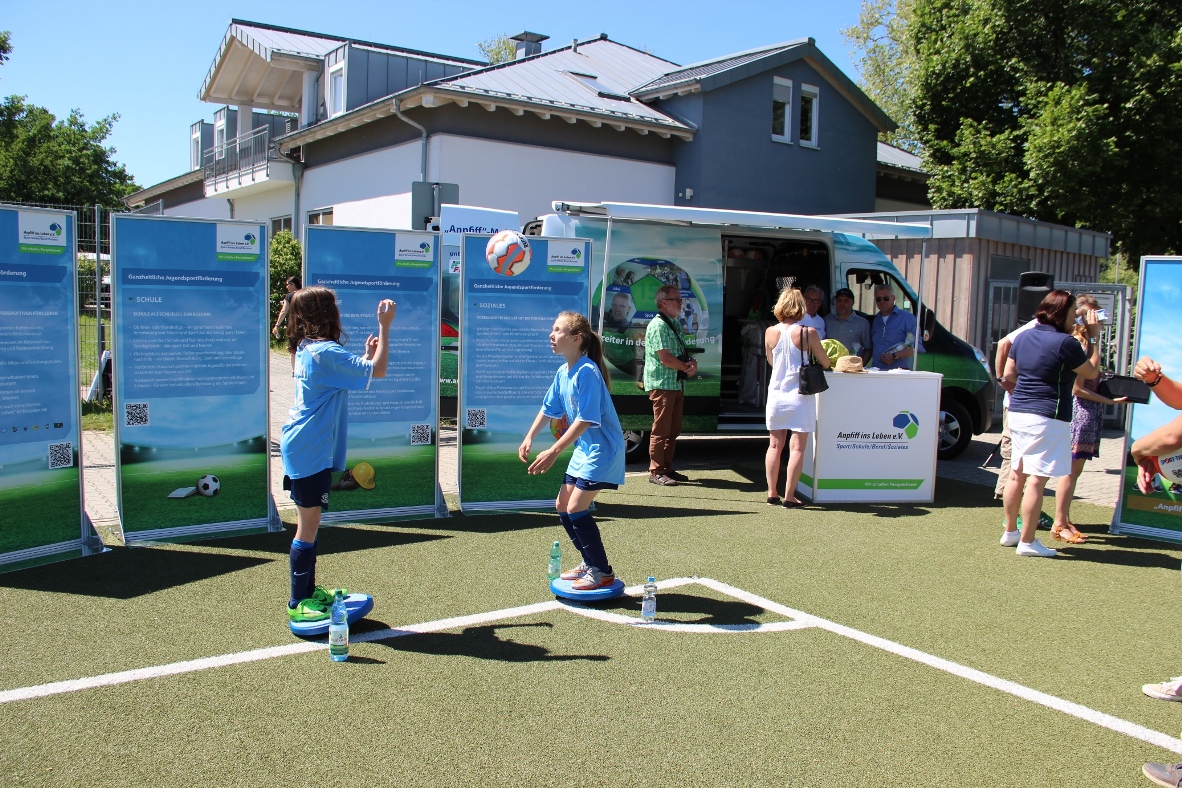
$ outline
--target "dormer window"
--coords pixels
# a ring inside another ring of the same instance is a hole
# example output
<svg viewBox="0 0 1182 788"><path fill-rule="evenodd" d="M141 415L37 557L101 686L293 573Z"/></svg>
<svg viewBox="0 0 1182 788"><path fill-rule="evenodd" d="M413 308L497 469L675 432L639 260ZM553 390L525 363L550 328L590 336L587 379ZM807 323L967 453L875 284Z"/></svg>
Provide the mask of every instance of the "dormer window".
<svg viewBox="0 0 1182 788"><path fill-rule="evenodd" d="M329 72L329 85L328 114L330 118L344 113L346 104L345 97L344 63L342 62Z"/></svg>

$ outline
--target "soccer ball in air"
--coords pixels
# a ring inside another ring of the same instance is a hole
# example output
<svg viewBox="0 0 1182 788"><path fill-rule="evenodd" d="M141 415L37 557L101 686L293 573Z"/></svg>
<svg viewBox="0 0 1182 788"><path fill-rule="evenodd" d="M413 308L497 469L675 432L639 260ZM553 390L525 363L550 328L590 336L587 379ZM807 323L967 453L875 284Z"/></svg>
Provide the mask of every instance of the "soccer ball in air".
<svg viewBox="0 0 1182 788"><path fill-rule="evenodd" d="M1159 457L1158 461L1161 471L1161 475L1168 484L1175 484L1182 483L1182 453Z"/></svg>
<svg viewBox="0 0 1182 788"><path fill-rule="evenodd" d="M220 482L217 476L211 474L205 475L198 479L196 486L198 491L201 495L209 497L216 496L220 490Z"/></svg>
<svg viewBox="0 0 1182 788"><path fill-rule="evenodd" d="M504 230L491 237L486 245L486 258L490 267L497 273L506 276L514 276L523 273L531 262L531 251L529 242L524 236L517 232L510 230Z"/></svg>

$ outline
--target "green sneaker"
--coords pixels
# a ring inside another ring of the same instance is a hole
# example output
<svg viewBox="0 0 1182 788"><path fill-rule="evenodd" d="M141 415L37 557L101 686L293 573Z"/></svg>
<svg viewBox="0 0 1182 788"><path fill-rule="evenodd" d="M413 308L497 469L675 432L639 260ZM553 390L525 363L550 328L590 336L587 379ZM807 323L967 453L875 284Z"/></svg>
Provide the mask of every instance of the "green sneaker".
<svg viewBox="0 0 1182 788"><path fill-rule="evenodd" d="M310 598L311 599L321 603L326 607L330 609L334 601L336 591L340 590L343 597L348 597L349 593L347 589L327 589L325 587L317 585L314 590Z"/></svg>
<svg viewBox="0 0 1182 788"><path fill-rule="evenodd" d="M326 605L321 600L314 598L309 598L302 601L294 608L288 608L288 612L290 621L303 623L327 620L330 616L331 604Z"/></svg>

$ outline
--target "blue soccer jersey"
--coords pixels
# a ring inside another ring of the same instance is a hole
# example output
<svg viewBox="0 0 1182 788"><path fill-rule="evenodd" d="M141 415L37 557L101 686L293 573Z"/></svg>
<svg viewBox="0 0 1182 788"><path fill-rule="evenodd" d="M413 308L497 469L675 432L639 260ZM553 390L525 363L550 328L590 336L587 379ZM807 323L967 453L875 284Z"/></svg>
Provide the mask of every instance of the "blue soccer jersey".
<svg viewBox="0 0 1182 788"><path fill-rule="evenodd" d="M295 388L295 403L289 411L289 418L282 428L281 455L285 474L292 479L307 477L326 469L345 471L347 440L347 391L368 389L374 363L348 351L334 341L304 341L297 349L294 368Z"/></svg>
<svg viewBox="0 0 1182 788"><path fill-rule="evenodd" d="M543 401L542 411L544 415L555 419L565 415L572 427L577 420L585 422L590 426L575 440L573 456L565 472L571 476L595 482L604 482L622 485L625 480L625 445L622 429L600 370L592 360L583 355L570 369L565 362L558 369L554 380Z"/></svg>

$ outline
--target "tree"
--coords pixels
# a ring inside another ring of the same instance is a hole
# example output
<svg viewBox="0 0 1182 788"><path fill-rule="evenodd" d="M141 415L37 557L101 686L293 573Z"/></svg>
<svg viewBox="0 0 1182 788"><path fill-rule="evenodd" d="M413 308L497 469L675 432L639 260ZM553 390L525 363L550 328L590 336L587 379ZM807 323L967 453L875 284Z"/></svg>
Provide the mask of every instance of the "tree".
<svg viewBox="0 0 1182 788"><path fill-rule="evenodd" d="M880 135L882 141L916 154L922 149L917 137L912 110L912 75L915 69L915 54L904 32L912 12L913 0L864 0L858 24L841 31L844 41L854 49L851 53L857 60L860 72L859 86L899 127L896 131Z"/></svg>
<svg viewBox="0 0 1182 788"><path fill-rule="evenodd" d="M120 198L139 189L125 167L114 160L115 149L103 145L119 116L113 114L88 126L79 110L72 110L67 120L59 121L46 109L27 103L25 96L9 96L0 103L0 201L48 202L78 205L100 204L109 208L122 208ZM3 31L0 35L0 64L12 51L9 33Z"/></svg>
<svg viewBox="0 0 1182 788"><path fill-rule="evenodd" d="M282 230L273 236L270 243L270 292L269 296L270 306L270 325L274 325L282 306L284 298L287 294L286 281L290 276L300 276L302 265L302 253L301 246L290 230Z"/></svg>
<svg viewBox="0 0 1182 788"><path fill-rule="evenodd" d="M492 65L513 61L516 56L516 45L506 34L502 33L477 44L477 47L486 60Z"/></svg>
<svg viewBox="0 0 1182 788"><path fill-rule="evenodd" d="M27 103L24 96L9 96L0 103L0 200L11 201L50 202L79 205L100 204L110 208L121 207L120 198L139 189L131 175L114 158L115 150L102 144L109 135L119 115L111 115L88 126L78 110L73 110L65 121L59 121L46 109Z"/></svg>
<svg viewBox="0 0 1182 788"><path fill-rule="evenodd" d="M1182 249L1182 151L1182 7L1174 0L1139 0L1114 4L1108 0L913 0L905 23L903 51L915 52L907 92L926 168L932 175L929 194L936 208L977 207L1111 232L1125 255L1135 260L1142 254Z"/></svg>

